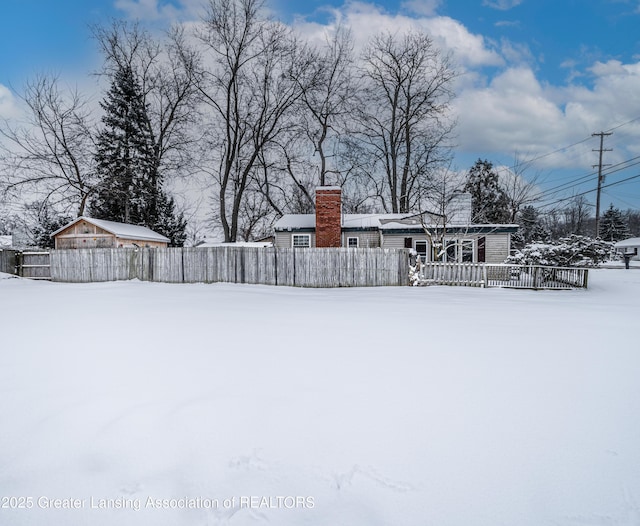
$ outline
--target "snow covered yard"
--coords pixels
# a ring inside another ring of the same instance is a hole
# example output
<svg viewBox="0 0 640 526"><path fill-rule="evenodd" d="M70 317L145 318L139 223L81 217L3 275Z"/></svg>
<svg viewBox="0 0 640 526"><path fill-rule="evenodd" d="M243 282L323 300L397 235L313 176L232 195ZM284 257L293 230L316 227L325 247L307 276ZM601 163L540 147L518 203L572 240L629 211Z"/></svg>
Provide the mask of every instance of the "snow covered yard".
<svg viewBox="0 0 640 526"><path fill-rule="evenodd" d="M590 290L550 292L446 287L314 290L242 285L172 285L132 282L74 285L0 278L0 525L238 525L453 526L640 525L640 348L637 328L640 300L640 271L602 270L590 272Z"/></svg>

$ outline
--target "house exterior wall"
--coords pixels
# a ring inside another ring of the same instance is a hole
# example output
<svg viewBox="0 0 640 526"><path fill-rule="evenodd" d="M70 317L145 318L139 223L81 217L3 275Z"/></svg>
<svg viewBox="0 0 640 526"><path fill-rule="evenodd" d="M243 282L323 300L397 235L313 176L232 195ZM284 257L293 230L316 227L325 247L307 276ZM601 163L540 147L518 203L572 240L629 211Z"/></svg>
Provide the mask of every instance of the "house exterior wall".
<svg viewBox="0 0 640 526"><path fill-rule="evenodd" d="M116 239L114 235L105 231L94 225L85 221L81 221L70 226L57 234L54 239L56 249L102 248L112 248L116 247Z"/></svg>
<svg viewBox="0 0 640 526"><path fill-rule="evenodd" d="M486 263L503 263L510 254L510 235L507 233L486 234Z"/></svg>
<svg viewBox="0 0 640 526"><path fill-rule="evenodd" d="M126 239L120 238L116 238L116 246L119 248L136 248L136 244L138 247L153 248L164 248L168 246L167 242L162 242L146 240Z"/></svg>
<svg viewBox="0 0 640 526"><path fill-rule="evenodd" d="M379 248L401 249L405 248L405 238L412 238L412 248L415 248L416 241L426 241L430 247L429 237L424 233L419 231L400 233L382 233L378 231L373 230L369 231L343 231L341 235L341 242L343 247L347 247L348 237L357 237L359 241L359 248ZM495 232L493 233L452 233L446 237L461 240L470 239L474 241L474 261L478 261L478 239L485 237L485 263L503 263L510 253L510 233ZM302 231L283 231L275 232L274 245L279 248L292 248L292 235L297 234L309 234L311 238L311 247L316 247L316 237L313 232L301 230Z"/></svg>
<svg viewBox="0 0 640 526"><path fill-rule="evenodd" d="M352 232L346 231L342 233L342 247L348 247L348 238L358 238L358 248L380 248L380 235L379 231L358 231Z"/></svg>
<svg viewBox="0 0 640 526"><path fill-rule="evenodd" d="M87 221L80 221L57 233L54 238L55 248L60 249L104 248L130 248L136 245L140 247L160 248L167 247L167 242L143 240L118 238L114 235Z"/></svg>
<svg viewBox="0 0 640 526"><path fill-rule="evenodd" d="M310 247L316 247L316 236L314 232L302 231L280 231L275 233L274 242L274 246L278 248L292 248L293 245L292 240L292 236L295 234L310 235Z"/></svg>
<svg viewBox="0 0 640 526"><path fill-rule="evenodd" d="M510 233L452 233L445 236L448 238L454 238L460 240L474 240L474 261L478 261L478 239L485 237L485 263L503 263L510 253ZM393 249L405 248L405 238L412 238L412 248L415 248L415 241L427 241L430 246L429 239L426 234L417 231L408 233L387 233L383 235L383 240L382 244L383 248L395 248Z"/></svg>

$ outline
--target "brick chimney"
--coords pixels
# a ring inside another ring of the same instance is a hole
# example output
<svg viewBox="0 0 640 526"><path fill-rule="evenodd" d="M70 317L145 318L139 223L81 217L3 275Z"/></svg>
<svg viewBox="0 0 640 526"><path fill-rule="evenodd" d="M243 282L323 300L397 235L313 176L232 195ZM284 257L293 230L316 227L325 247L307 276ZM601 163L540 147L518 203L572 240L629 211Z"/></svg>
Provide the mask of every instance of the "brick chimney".
<svg viewBox="0 0 640 526"><path fill-rule="evenodd" d="M341 188L336 186L324 186L316 188L316 247L341 247Z"/></svg>

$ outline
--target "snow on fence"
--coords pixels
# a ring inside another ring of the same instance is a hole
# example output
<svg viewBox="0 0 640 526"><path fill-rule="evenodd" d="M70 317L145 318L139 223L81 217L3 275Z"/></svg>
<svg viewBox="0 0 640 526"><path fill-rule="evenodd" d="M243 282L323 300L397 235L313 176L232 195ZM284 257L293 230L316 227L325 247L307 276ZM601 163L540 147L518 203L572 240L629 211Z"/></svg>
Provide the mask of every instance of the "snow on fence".
<svg viewBox="0 0 640 526"><path fill-rule="evenodd" d="M174 283L223 282L310 287L397 286L409 285L409 250L358 248L315 248L311 249L230 247L197 248L168 248L51 250L51 276L53 281L72 282L92 282L134 279Z"/></svg>
<svg viewBox="0 0 640 526"><path fill-rule="evenodd" d="M550 267L530 265L487 264L481 263L449 263L428 262L421 263L418 273L419 283L423 285L437 284L442 285L447 285L541 289L562 289L587 288L588 280L588 269L571 267Z"/></svg>

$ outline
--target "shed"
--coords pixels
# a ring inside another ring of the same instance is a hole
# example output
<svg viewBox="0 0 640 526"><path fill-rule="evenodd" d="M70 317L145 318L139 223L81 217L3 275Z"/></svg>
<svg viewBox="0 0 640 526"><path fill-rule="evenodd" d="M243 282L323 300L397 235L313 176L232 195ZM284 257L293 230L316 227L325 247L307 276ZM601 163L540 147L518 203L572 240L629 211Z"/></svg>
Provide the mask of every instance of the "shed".
<svg viewBox="0 0 640 526"><path fill-rule="evenodd" d="M118 248L141 247L163 248L168 246L170 239L146 227L142 226L97 219L81 216L51 234L54 239L56 249L101 248Z"/></svg>

